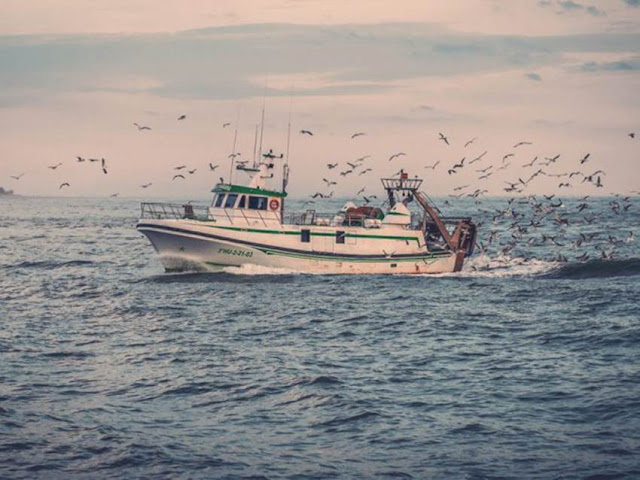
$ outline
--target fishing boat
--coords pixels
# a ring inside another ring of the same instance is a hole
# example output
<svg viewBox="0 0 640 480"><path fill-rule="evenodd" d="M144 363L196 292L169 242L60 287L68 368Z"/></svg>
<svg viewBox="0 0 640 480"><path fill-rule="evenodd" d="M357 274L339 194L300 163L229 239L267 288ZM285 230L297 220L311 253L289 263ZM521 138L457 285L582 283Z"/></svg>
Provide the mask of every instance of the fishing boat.
<svg viewBox="0 0 640 480"><path fill-rule="evenodd" d="M142 203L137 229L147 237L157 252L166 271L221 271L228 267L250 265L308 273L341 274L436 274L460 271L465 258L473 253L476 236L476 227L470 218L443 217L431 199L420 188L423 181L402 171L396 177L380 179L388 197L381 208L348 202L337 212L323 215L311 209L301 212L286 212L285 207L289 174L288 164L283 161L281 189L269 188L268 183L274 176L275 163L283 156L276 157L271 151L252 164L241 163L235 166L236 173L247 177L247 182L221 182L214 186L211 205L197 206L192 204ZM418 211L411 211L415 201Z"/></svg>

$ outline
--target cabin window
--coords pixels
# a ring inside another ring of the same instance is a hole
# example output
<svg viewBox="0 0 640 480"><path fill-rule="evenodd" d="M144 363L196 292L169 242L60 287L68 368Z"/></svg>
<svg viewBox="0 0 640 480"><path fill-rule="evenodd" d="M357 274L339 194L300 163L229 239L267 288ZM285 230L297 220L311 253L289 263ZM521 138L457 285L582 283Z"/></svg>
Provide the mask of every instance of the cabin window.
<svg viewBox="0 0 640 480"><path fill-rule="evenodd" d="M346 236L344 231L336 231L336 243L339 244L344 244L345 242L345 236Z"/></svg>
<svg viewBox="0 0 640 480"><path fill-rule="evenodd" d="M217 198L216 198L214 206L217 208L220 208L222 204L225 197L225 194L217 194Z"/></svg>
<svg viewBox="0 0 640 480"><path fill-rule="evenodd" d="M238 208L245 208L245 202L246 198L245 195L242 195L238 203Z"/></svg>
<svg viewBox="0 0 640 480"><path fill-rule="evenodd" d="M267 208L267 198L263 197L249 196L249 209L260 210L266 210Z"/></svg>
<svg viewBox="0 0 640 480"><path fill-rule="evenodd" d="M237 199L238 195L236 194L228 194L227 197L224 207L225 208L233 208Z"/></svg>
<svg viewBox="0 0 640 480"><path fill-rule="evenodd" d="M301 242L305 243L309 243L310 242L311 234L310 230L308 229L302 229L301 232Z"/></svg>

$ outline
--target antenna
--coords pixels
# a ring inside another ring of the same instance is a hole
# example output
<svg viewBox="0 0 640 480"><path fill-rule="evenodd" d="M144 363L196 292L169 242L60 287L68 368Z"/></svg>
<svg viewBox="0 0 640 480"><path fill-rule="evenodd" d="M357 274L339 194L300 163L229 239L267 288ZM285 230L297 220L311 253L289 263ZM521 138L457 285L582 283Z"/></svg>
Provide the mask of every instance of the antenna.
<svg viewBox="0 0 640 480"><path fill-rule="evenodd" d="M265 111L266 99L267 83L268 79L266 80L265 81L265 88L263 98L262 116L261 120L260 141L258 153L259 157L261 155L263 142L263 135L264 125Z"/></svg>
<svg viewBox="0 0 640 480"><path fill-rule="evenodd" d="M290 149L291 129L292 106L293 102L293 87L292 85L290 96L290 101L288 117L288 129L287 133L286 156L283 165L282 190L285 193L288 182Z"/></svg>
<svg viewBox="0 0 640 480"><path fill-rule="evenodd" d="M238 104L234 136L233 145L231 155L230 172L229 181L230 185L233 181L233 168L235 163L237 138L239 118L240 118L240 104Z"/></svg>
<svg viewBox="0 0 640 480"><path fill-rule="evenodd" d="M253 168L256 168L256 151L257 145L258 131L258 127L259 127L256 123L255 130L254 140L253 155L252 160L253 164Z"/></svg>

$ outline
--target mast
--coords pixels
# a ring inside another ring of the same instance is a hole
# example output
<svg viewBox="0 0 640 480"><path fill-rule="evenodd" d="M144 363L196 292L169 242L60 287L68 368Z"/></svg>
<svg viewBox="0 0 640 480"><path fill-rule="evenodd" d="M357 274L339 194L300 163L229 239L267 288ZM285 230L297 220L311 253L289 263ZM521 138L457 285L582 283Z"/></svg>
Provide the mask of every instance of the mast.
<svg viewBox="0 0 640 480"><path fill-rule="evenodd" d="M263 101L262 114L261 120L260 139L258 154L258 161L260 161L260 157L262 150L263 141L264 121L265 117L266 95L266 90L267 86L265 82L265 89L263 97Z"/></svg>
<svg viewBox="0 0 640 480"><path fill-rule="evenodd" d="M289 166L290 147L291 131L292 104L293 102L293 86L292 91L290 95L290 101L288 117L288 128L287 132L286 153L285 158L283 163L282 178L282 192L286 194L286 189L288 184ZM281 208L281 219L284 212L284 197L282 197Z"/></svg>

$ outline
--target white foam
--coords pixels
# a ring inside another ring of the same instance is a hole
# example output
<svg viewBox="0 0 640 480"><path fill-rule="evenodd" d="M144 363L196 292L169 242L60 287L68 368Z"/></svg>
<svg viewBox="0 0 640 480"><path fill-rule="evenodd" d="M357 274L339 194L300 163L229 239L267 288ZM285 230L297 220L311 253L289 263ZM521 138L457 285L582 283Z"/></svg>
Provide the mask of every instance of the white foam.
<svg viewBox="0 0 640 480"><path fill-rule="evenodd" d="M471 258L465 261L463 268L460 272L439 274L434 275L440 277L498 277L521 276L533 276L547 273L556 269L563 265L563 263L534 259L526 259L518 257L512 257L505 255L500 255L492 258L485 254L482 254Z"/></svg>
<svg viewBox="0 0 640 480"><path fill-rule="evenodd" d="M221 269L226 273L237 275L284 275L301 274L301 272L289 269L283 268L269 267L252 264L244 264L237 267L228 266Z"/></svg>

